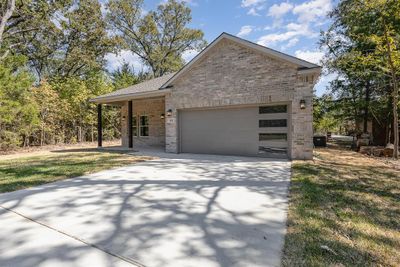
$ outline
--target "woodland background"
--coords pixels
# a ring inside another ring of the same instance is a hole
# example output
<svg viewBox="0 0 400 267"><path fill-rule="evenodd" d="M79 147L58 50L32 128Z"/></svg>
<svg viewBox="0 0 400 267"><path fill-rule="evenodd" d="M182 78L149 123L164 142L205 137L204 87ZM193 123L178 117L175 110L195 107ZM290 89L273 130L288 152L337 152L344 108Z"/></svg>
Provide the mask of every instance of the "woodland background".
<svg viewBox="0 0 400 267"><path fill-rule="evenodd" d="M108 0L103 7L98 0L0 0L0 150L25 146L92 141L96 139L96 108L88 99L170 72L179 70L184 64L182 53L191 50L201 51L206 45L202 30L187 27L191 20L191 10L183 1L171 0L160 3L156 10L143 12L143 0ZM324 72L337 74L337 78L331 82L325 95L314 98L314 132L325 132L330 131L345 134L358 134L367 131L367 122L373 123L382 143L393 143L398 148L398 123L400 60L400 0L341 0L329 14L332 24L326 32L321 32L320 45L325 54L323 62ZM124 49L129 50L140 58L145 66L144 70L136 70L127 62L114 72L106 71L106 53L117 53ZM104 112L104 139L112 139L120 137L120 125L119 108L105 107Z"/></svg>

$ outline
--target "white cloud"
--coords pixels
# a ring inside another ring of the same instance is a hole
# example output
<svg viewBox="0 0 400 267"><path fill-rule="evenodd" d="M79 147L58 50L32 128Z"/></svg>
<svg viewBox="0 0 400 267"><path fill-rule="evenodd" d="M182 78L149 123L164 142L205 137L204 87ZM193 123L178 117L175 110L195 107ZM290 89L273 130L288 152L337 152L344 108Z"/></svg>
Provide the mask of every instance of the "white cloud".
<svg viewBox="0 0 400 267"><path fill-rule="evenodd" d="M259 38L258 42L257 43L261 45L267 46L275 43L280 42L286 41L296 36L297 34L296 32L290 31L291 32L279 33L274 33L265 35Z"/></svg>
<svg viewBox="0 0 400 267"><path fill-rule="evenodd" d="M268 13L268 17L269 16L276 18L281 18L291 10L293 9L293 5L292 4L287 2L284 2L279 5L277 4L272 5L269 9Z"/></svg>
<svg viewBox="0 0 400 267"><path fill-rule="evenodd" d="M199 52L195 50L189 50L185 51L182 55L183 61L184 59L185 63L187 63L193 59Z"/></svg>
<svg viewBox="0 0 400 267"><path fill-rule="evenodd" d="M247 13L248 15L257 16L261 16L257 11L257 9L253 7L252 9L251 7Z"/></svg>
<svg viewBox="0 0 400 267"><path fill-rule="evenodd" d="M288 41L292 39L297 39L300 37L304 37L311 38L316 36L317 34L309 29L307 25L302 25L302 27L295 27L295 24L291 25L290 23L287 27L288 31L281 33L273 33L265 35L259 38L257 42L258 44L266 46L273 45L277 43ZM297 41L290 41L292 42L292 44Z"/></svg>
<svg viewBox="0 0 400 267"><path fill-rule="evenodd" d="M142 62L140 58L139 57L128 50L122 50L119 54L109 53L104 57L107 61L107 68L112 71L117 69L125 62L129 63L135 70L136 71L146 70L147 68Z"/></svg>
<svg viewBox="0 0 400 267"><path fill-rule="evenodd" d="M239 37L243 37L248 35L252 32L254 27L249 25L244 25L246 26L242 26L238 34L236 35Z"/></svg>
<svg viewBox="0 0 400 267"><path fill-rule="evenodd" d="M289 42L281 47L282 49L283 50L284 50L291 47L295 46L299 41L300 40L296 37L291 39L290 38Z"/></svg>
<svg viewBox="0 0 400 267"><path fill-rule="evenodd" d="M241 5L243 7L250 7L257 6L265 2L267 0L242 0Z"/></svg>
<svg viewBox="0 0 400 267"><path fill-rule="evenodd" d="M265 8L265 4L266 0L242 0L241 5L241 7L249 9L247 13L249 15L256 16L260 16L259 11L263 10Z"/></svg>
<svg viewBox="0 0 400 267"><path fill-rule="evenodd" d="M323 59L324 53L321 51L300 50L298 50L296 51L295 52L295 56L299 58L315 64L321 64L321 60Z"/></svg>
<svg viewBox="0 0 400 267"><path fill-rule="evenodd" d="M301 22L311 22L315 21L319 18L326 16L328 12L332 9L332 4L331 0L310 0L312 1L305 2L299 5L296 5L293 9L293 14L298 15L298 21Z"/></svg>
<svg viewBox="0 0 400 267"><path fill-rule="evenodd" d="M294 23L290 23L286 25L287 30L292 31L302 31L300 30L304 29L304 27L308 27L308 25Z"/></svg>

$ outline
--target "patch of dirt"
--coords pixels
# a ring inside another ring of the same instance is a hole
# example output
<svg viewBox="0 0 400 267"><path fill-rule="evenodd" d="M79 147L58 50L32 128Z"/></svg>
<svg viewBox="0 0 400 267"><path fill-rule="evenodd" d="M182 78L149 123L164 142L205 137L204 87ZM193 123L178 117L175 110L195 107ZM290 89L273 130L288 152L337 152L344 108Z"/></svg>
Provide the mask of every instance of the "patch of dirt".
<svg viewBox="0 0 400 267"><path fill-rule="evenodd" d="M328 158L334 162L346 162L346 164L351 165L357 166L361 165L368 166L379 166L391 168L400 170L400 160L396 160L392 158L377 157L361 154L350 150L342 149L318 148L315 151L315 155L314 160L319 160L318 157L319 155L324 158Z"/></svg>
<svg viewBox="0 0 400 267"><path fill-rule="evenodd" d="M85 143L69 144L61 144L55 145L37 146L27 147L9 151L0 151L0 160L4 160L11 159L28 156L33 156L46 155L52 152L67 150L74 149L84 149L97 148L97 142L83 142ZM103 147L116 146L120 145L120 140L115 140L111 141L103 141Z"/></svg>

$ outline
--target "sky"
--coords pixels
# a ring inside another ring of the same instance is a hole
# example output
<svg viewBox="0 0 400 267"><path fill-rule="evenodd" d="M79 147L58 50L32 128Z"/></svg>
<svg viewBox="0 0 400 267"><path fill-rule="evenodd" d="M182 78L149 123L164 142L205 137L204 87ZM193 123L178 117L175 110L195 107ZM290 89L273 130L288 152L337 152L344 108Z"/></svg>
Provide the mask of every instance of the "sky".
<svg viewBox="0 0 400 267"><path fill-rule="evenodd" d="M335 6L335 0L286 0L282 1L274 0L180 0L187 3L192 11L192 22L187 26L191 28L202 29L205 39L210 43L223 32L229 33L248 40L300 58L311 62L319 64L324 54L318 44L320 37L320 32L326 30L331 23L326 14ZM108 67L111 70L118 68L125 61L129 63L137 70L143 69L143 65L138 58L128 51L124 50L117 55L113 54L107 55ZM315 88L317 95L322 95L326 90L326 86L335 76L323 74ZM152 10L166 0L144 0L144 11ZM194 51L188 51L183 56L186 62L190 61L198 52Z"/></svg>

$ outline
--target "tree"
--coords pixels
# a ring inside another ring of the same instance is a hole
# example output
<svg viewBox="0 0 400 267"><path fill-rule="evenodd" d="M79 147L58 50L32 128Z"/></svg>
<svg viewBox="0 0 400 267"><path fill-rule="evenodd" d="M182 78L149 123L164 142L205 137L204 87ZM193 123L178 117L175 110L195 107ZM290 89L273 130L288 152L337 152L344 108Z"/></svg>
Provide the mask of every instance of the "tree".
<svg viewBox="0 0 400 267"><path fill-rule="evenodd" d="M135 54L139 56L142 60L151 70L153 75L157 77L164 75L165 73L179 70L183 65L182 55L185 51L192 50L201 50L206 44L203 38L203 31L196 29L191 29L186 26L191 20L191 11L184 2L179 2L175 0L168 0L168 2L159 5L156 11L149 11L144 17L142 8L143 0L110 0L107 5L107 19L112 29L118 34L123 48L131 50Z"/></svg>
<svg viewBox="0 0 400 267"><path fill-rule="evenodd" d="M140 79L139 75L136 75L134 68L129 65L129 63L125 62L124 62L121 67L113 71L112 71L110 75L113 82L114 88L117 89L125 88L133 85L139 83L141 79Z"/></svg>
<svg viewBox="0 0 400 267"><path fill-rule="evenodd" d="M101 6L98 0L62 0L58 1L32 0L18 2L16 11L9 24L6 36L8 42L14 44L13 52L27 56L31 67L38 79L51 79L56 76L62 77L83 76L94 70L103 71L105 63L105 55L114 50L116 44L114 39L109 37L106 28L106 23L101 12Z"/></svg>
<svg viewBox="0 0 400 267"><path fill-rule="evenodd" d="M398 158L398 145L399 141L398 124L398 83L400 68L400 1L394 0L342 0L331 14L334 23L321 41L328 49L328 58L327 66L333 70L339 72L346 81L347 87L337 88L342 91L359 90L365 89L365 98L359 100L364 102L364 116L368 115L371 97L375 99L386 99L387 102L391 101L393 119L394 141L394 157Z"/></svg>
<svg viewBox="0 0 400 267"><path fill-rule="evenodd" d="M332 96L324 94L320 97L314 96L313 101L313 118L314 116L313 127L315 132L320 132L325 133L331 131L337 131L340 127L341 117L344 115L340 113L336 107L337 104L335 100L333 100Z"/></svg>
<svg viewBox="0 0 400 267"><path fill-rule="evenodd" d="M3 47L3 35L5 31L8 22L11 17L12 16L15 9L15 0L8 0L4 2L0 2L0 51L1 51ZM4 51L4 54L0 56L0 60L6 57L8 53L8 49L7 48L5 53Z"/></svg>
<svg viewBox="0 0 400 267"><path fill-rule="evenodd" d="M0 149L11 148L22 145L29 145L29 139L32 133L38 125L38 109L36 103L32 100L30 88L34 79L24 67L26 60L23 56L8 56L0 64Z"/></svg>
<svg viewBox="0 0 400 267"><path fill-rule="evenodd" d="M64 141L64 136L61 122L63 121L63 118L66 113L66 103L60 99L59 95L52 87L48 82L44 80L37 86L32 89L33 98L38 107L39 113L39 133L36 138L39 142L41 146L48 144L55 144Z"/></svg>

